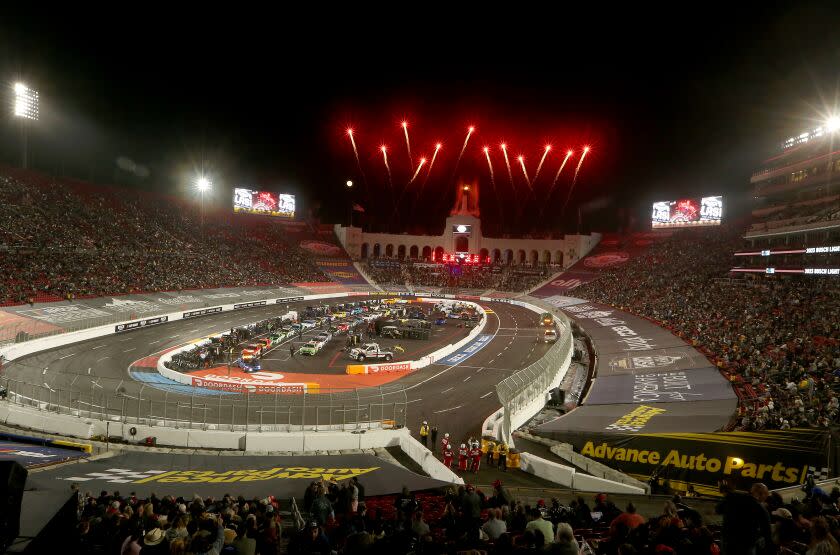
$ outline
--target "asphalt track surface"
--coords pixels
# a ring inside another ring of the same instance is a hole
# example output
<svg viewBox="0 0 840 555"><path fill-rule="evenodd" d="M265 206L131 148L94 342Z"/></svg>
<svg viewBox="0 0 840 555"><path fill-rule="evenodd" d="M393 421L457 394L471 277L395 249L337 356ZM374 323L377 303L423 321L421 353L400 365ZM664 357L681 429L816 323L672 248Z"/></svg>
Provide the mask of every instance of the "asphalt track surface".
<svg viewBox="0 0 840 555"><path fill-rule="evenodd" d="M283 313L286 309L275 305L178 321L73 344L28 356L6 365L3 376L21 382L46 386L38 393L39 399L46 401L45 390L53 402L65 406L71 402L82 409L90 403L93 415L105 392L122 391L123 397L115 401L123 406L108 406L114 412L122 410L128 415L145 414L149 407L160 407L164 398L171 404L179 402L178 415L169 412L168 418L187 419L226 422L272 423L271 410L277 423L277 402L300 405L302 395L253 396L249 407L237 401L227 414L222 406L225 396L215 395L205 404L198 404L188 385L178 392L165 392L133 379L128 369L136 361L196 339ZM380 402L383 407L399 404L407 408L396 420L407 423L415 437L421 421L425 420L439 428L439 439L447 431L456 442L471 436L478 437L483 420L500 407L494 386L512 373L541 358L550 346L541 341L537 314L524 308L504 303L479 302L489 312L482 334L493 336L481 349L467 358L451 364L433 364L388 385L386 395L373 388L358 391L352 398L362 404ZM338 423L347 416L338 414L344 410L330 401L329 422ZM289 304L289 308L301 310L305 302ZM371 409L371 418L386 414ZM320 423L325 423L328 418L319 412ZM356 412L355 416L364 419L367 415ZM309 424L312 415L303 412ZM219 409L215 404L215 398L220 398Z"/></svg>

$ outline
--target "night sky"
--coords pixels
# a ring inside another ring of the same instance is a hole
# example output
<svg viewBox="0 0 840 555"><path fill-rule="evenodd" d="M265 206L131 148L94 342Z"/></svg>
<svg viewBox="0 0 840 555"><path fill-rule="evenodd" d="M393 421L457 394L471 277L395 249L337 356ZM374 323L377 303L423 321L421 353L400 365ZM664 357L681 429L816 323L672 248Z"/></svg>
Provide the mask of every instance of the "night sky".
<svg viewBox="0 0 840 555"><path fill-rule="evenodd" d="M125 186L191 194L191 177L203 170L213 180L216 203L228 206L234 184L298 194L300 209L328 221L346 221L351 200L365 207L366 228L439 231L460 179L480 183L485 233L521 233L536 229L575 230L577 207L581 208L584 229L606 230L627 226L644 227L650 201L689 195L725 194L735 202L747 192L748 177L784 136L811 127L836 106L840 69L840 8L797 2L763 12L732 7L732 3L668 12L617 11L603 5L588 13L524 6L508 14L489 7L463 14L438 4L412 5L414 12L334 10L326 7L310 13L254 11L242 15L157 12L112 13L42 10L28 14L6 14L0 21L0 77L7 92L18 78L41 91L41 121L30 130L30 166L46 172ZM406 191L393 219L393 204L411 175L401 126L408 119L414 165L439 140L445 144L420 195L424 172ZM498 145L504 139L512 156L523 154L532 179L545 143L554 146L530 197L518 163L512 158L515 187L511 188ZM561 213L578 155L572 157L548 202L547 193L564 151L591 145L566 213ZM19 129L6 109L0 121L0 161L15 165L20 161ZM366 179L359 173L344 129L353 126ZM387 143L395 191L390 190L378 146ZM477 128L455 173L455 162L470 123ZM482 146L490 146L496 184L494 195ZM351 199L344 185L348 178L356 182ZM127 158L141 170L125 171ZM543 207L543 219L532 216Z"/></svg>

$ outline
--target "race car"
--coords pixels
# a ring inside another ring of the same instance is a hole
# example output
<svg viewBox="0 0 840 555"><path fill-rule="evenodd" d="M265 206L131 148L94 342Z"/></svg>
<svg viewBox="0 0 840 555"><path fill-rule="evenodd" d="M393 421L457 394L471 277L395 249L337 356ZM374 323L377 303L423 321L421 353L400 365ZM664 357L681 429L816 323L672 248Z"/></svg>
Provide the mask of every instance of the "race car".
<svg viewBox="0 0 840 555"><path fill-rule="evenodd" d="M306 343L298 349L298 354L305 355L313 356L319 352L321 346L318 342L313 340Z"/></svg>
<svg viewBox="0 0 840 555"><path fill-rule="evenodd" d="M323 331L318 334L315 339L317 341L322 342L322 344L325 344L329 342L332 338L332 334L327 331Z"/></svg>
<svg viewBox="0 0 840 555"><path fill-rule="evenodd" d="M552 343L557 341L557 331L553 327L548 329L544 330L543 341L548 343Z"/></svg>
<svg viewBox="0 0 840 555"><path fill-rule="evenodd" d="M367 359L385 360L386 362L392 360L393 356L393 352L381 350L378 344L374 343L369 343L353 349L349 353L349 357L354 360L361 362Z"/></svg>
<svg viewBox="0 0 840 555"><path fill-rule="evenodd" d="M277 331L279 332L272 333L269 337L274 345L278 344L286 338L286 333L282 331Z"/></svg>
<svg viewBox="0 0 840 555"><path fill-rule="evenodd" d="M265 338L260 338L256 340L255 339L255 344L262 345L264 350L268 350L272 345L273 343L270 337L263 337Z"/></svg>
<svg viewBox="0 0 840 555"><path fill-rule="evenodd" d="M345 323L340 323L335 326L337 332L340 333L344 333L348 332L350 327L349 324Z"/></svg>
<svg viewBox="0 0 840 555"><path fill-rule="evenodd" d="M312 320L305 320L300 323L303 329L303 330L312 329L316 327L316 322Z"/></svg>
<svg viewBox="0 0 840 555"><path fill-rule="evenodd" d="M251 361L260 356L262 349L262 345L255 343L251 343L246 345L243 349L241 353L241 359L244 361Z"/></svg>
<svg viewBox="0 0 840 555"><path fill-rule="evenodd" d="M336 318L346 318L347 316L347 312L341 311L337 311L339 312L335 312L331 315Z"/></svg>
<svg viewBox="0 0 840 555"><path fill-rule="evenodd" d="M253 373L257 372L261 370L261 365L258 359L254 358L253 360L247 361L240 359L236 360L236 365L240 367L244 372L249 373Z"/></svg>

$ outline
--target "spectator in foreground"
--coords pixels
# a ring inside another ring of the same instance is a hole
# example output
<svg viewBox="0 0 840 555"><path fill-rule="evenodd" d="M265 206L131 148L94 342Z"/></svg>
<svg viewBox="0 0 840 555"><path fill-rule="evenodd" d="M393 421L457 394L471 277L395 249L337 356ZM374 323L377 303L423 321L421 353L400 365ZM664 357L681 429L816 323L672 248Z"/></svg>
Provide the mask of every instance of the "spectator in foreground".
<svg viewBox="0 0 840 555"><path fill-rule="evenodd" d="M722 551L724 555L755 555L762 546L769 546L772 540L769 516L763 504L769 494L767 486L757 482L752 487L749 494L736 492L724 484L724 488L729 489L724 499L717 507L717 512L723 516L722 539Z"/></svg>
<svg viewBox="0 0 840 555"><path fill-rule="evenodd" d="M631 502L629 502L625 511L615 518L610 524L611 533L617 525L621 524L625 526L630 530L634 529L645 522L645 518L637 513L635 505Z"/></svg>
<svg viewBox="0 0 840 555"><path fill-rule="evenodd" d="M507 526L504 520L501 519L501 509L488 509L488 519L482 526L482 531L487 535L490 540L495 541L503 534L507 532Z"/></svg>
<svg viewBox="0 0 840 555"><path fill-rule="evenodd" d="M544 520L539 509L533 508L530 513L530 520L526 526L526 532L531 531L542 536L544 545L547 545L554 541L554 532L552 524L548 521Z"/></svg>
<svg viewBox="0 0 840 555"><path fill-rule="evenodd" d="M577 542L574 538L574 534L571 527L568 523L562 522L557 525L557 529L555 537L555 542L551 547L549 552L553 555L579 555L579 547Z"/></svg>

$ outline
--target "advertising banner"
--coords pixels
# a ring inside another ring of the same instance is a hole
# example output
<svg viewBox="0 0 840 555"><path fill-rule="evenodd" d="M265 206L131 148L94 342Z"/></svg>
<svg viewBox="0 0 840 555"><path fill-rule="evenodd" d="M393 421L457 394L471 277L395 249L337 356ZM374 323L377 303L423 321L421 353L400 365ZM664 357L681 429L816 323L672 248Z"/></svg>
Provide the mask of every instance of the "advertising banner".
<svg viewBox="0 0 840 555"><path fill-rule="evenodd" d="M733 389L716 368L709 367L702 369L667 371L649 371L645 373L616 375L601 377L594 380L589 393L586 398L584 404L638 404L703 401L736 398Z"/></svg>
<svg viewBox="0 0 840 555"><path fill-rule="evenodd" d="M643 352L629 352L599 353L598 376L642 373L652 371L662 371L683 370L708 367L710 362L700 353L690 346L682 346L650 350Z"/></svg>
<svg viewBox="0 0 840 555"><path fill-rule="evenodd" d="M281 382L283 376L279 374L255 373L253 378L207 374L200 376L192 376L192 386L231 392L264 394L287 393L302 393L306 392L313 393L312 388L318 389L318 384L296 383Z"/></svg>
<svg viewBox="0 0 840 555"><path fill-rule="evenodd" d="M220 306L218 307L208 308L189 311L183 313L182 318L185 319L202 316L210 314L218 313L222 312L222 307Z"/></svg>
<svg viewBox="0 0 840 555"><path fill-rule="evenodd" d="M94 491L119 489L131 491L142 497L152 494L190 497L198 491L203 496L221 497L233 491L249 499L266 497L270 494L277 498L302 497L312 481L334 479L340 483L357 476L364 485L367 495L382 495L398 493L403 485L414 491L441 487L449 484L416 474L402 467L372 455L334 455L248 456L222 457L215 455L195 455L134 452L88 463L84 465L67 465L30 475L29 480L36 489L66 491L71 483L79 483L83 489Z"/></svg>
<svg viewBox="0 0 840 555"><path fill-rule="evenodd" d="M762 482L772 489L799 485L804 482L809 473L826 473L828 465L827 457L829 433L825 430L807 429L794 429L757 432L678 433L621 435L569 434L563 441L572 444L578 453L642 480L654 477L657 485L685 491L690 484L698 493L716 495L720 480L726 480L740 490L748 490L753 483Z"/></svg>
<svg viewBox="0 0 840 555"><path fill-rule="evenodd" d="M536 434L562 441L566 432L581 432L593 434L638 432L653 433L684 432L711 432L719 430L726 426L736 406L736 400L698 401L688 403L586 405L578 407L564 415L541 425L536 430Z"/></svg>
<svg viewBox="0 0 840 555"><path fill-rule="evenodd" d="M241 303L234 304L234 310L250 308L262 306L266 305L267 301L263 300L261 301L256 301Z"/></svg>
<svg viewBox="0 0 840 555"><path fill-rule="evenodd" d="M151 318L130 322L119 324L115 326L115 332L119 332L131 330L153 325L164 323L168 321L168 316L161 316L159 317Z"/></svg>

